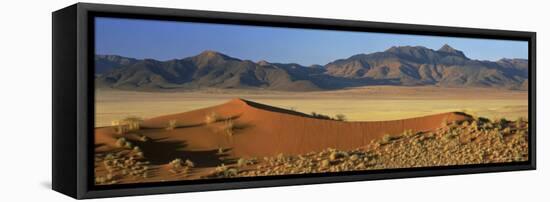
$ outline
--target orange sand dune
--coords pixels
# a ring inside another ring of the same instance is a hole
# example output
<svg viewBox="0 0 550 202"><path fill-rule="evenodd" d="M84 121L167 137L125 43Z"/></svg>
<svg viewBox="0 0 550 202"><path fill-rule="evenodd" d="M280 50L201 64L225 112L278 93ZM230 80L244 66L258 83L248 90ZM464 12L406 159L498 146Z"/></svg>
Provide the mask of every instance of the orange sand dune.
<svg viewBox="0 0 550 202"><path fill-rule="evenodd" d="M183 154L192 155L202 154L206 157L220 148L227 149L231 157L249 157L272 156L280 153L289 154L301 154L314 151L320 151L329 147L344 150L354 149L365 145L374 139L380 138L385 134L397 134L409 129L416 131L428 131L439 127L443 121L458 121L471 119L470 116L460 113L446 113L408 119L388 121L356 122L347 122L318 119L302 113L269 106L241 99L235 99L223 104L202 109L176 114L163 116L145 120L139 133L147 136L159 144L155 146L140 145L147 155L158 155L167 161ZM116 136L110 127L96 129L96 148L100 150L114 144ZM206 116L215 113L224 119L214 123L206 124ZM223 120L232 120L234 124L233 135L227 135L223 127L228 122ZM176 120L178 127L173 130L166 130L169 120ZM203 159L194 159L207 162ZM194 158L192 156L182 158Z"/></svg>

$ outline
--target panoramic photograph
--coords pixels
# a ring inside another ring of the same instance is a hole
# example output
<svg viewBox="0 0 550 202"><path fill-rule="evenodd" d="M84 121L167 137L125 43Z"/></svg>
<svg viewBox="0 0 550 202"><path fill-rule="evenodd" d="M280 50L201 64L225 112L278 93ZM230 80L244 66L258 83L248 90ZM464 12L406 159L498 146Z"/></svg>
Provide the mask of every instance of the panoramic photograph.
<svg viewBox="0 0 550 202"><path fill-rule="evenodd" d="M528 161L528 97L529 79L528 42L522 41L311 29L96 17L94 22L95 34L94 82L95 86L94 172L96 185L126 184L211 179L299 175L304 174L397 169L521 162Z"/></svg>

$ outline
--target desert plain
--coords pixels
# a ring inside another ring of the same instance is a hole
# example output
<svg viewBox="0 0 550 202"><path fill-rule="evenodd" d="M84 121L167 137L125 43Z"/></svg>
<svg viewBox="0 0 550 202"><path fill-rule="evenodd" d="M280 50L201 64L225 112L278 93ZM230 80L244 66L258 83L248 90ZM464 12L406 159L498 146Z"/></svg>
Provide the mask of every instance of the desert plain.
<svg viewBox="0 0 550 202"><path fill-rule="evenodd" d="M307 113L316 112L332 116L339 114L345 115L349 121L376 121L401 119L453 111L457 111L493 119L504 118L514 120L520 117L527 117L528 95L527 91L507 90L502 90L490 88L448 88L427 86L415 87L385 86L371 86L341 90L329 91L295 92L252 90L241 90L215 89L179 92L154 92L126 91L107 89L96 89L96 126L109 126L113 120L117 120L132 116L147 118L208 107L223 103L234 98L240 98L247 99L277 107Z"/></svg>

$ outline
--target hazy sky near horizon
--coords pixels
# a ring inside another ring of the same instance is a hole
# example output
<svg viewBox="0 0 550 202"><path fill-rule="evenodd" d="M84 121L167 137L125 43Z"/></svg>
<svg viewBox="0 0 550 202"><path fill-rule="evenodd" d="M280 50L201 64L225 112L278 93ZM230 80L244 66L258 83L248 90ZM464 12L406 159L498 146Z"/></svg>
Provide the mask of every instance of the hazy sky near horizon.
<svg viewBox="0 0 550 202"><path fill-rule="evenodd" d="M423 46L436 50L447 43L454 48L463 51L466 56L473 59L494 61L503 58L528 58L528 43L524 41L496 40L448 37L357 32L269 27L180 22L97 17L95 21L95 42L96 54L113 54L141 59L148 58L159 60L179 59L196 55L205 50L213 50L237 58L255 61L266 60L270 62L289 63L297 63L303 65L319 64L323 65L334 60L347 58L357 54L383 51L393 46Z"/></svg>

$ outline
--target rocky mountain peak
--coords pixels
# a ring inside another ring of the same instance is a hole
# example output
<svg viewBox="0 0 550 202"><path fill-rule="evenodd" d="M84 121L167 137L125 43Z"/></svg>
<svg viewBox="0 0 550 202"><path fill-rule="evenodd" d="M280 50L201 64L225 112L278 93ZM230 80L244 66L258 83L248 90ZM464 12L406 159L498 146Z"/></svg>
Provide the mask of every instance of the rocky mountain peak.
<svg viewBox="0 0 550 202"><path fill-rule="evenodd" d="M454 48L447 44L444 44L441 48L436 51L438 52L445 53L458 56L465 57L466 57L463 52Z"/></svg>

